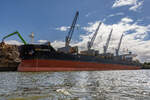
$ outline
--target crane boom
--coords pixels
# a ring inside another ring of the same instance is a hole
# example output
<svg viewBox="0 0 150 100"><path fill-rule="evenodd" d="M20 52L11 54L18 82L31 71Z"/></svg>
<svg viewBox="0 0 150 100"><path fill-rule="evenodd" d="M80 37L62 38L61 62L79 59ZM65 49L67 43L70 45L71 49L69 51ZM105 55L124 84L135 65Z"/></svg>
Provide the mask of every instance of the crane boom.
<svg viewBox="0 0 150 100"><path fill-rule="evenodd" d="M91 48L93 45L95 39L97 35L99 29L101 25L101 22L100 22L92 38L90 42L88 42L88 50L91 49Z"/></svg>
<svg viewBox="0 0 150 100"><path fill-rule="evenodd" d="M116 50L116 56L120 55L119 54L120 47L122 42L122 39L124 35L122 34L119 42L118 47Z"/></svg>
<svg viewBox="0 0 150 100"><path fill-rule="evenodd" d="M71 40L74 30L75 26L79 13L78 11L77 11L71 26L67 36L66 37L65 45L66 47L69 46Z"/></svg>
<svg viewBox="0 0 150 100"><path fill-rule="evenodd" d="M109 44L111 37L113 29L112 28L108 38L105 46L104 47L104 54L106 54Z"/></svg>
<svg viewBox="0 0 150 100"><path fill-rule="evenodd" d="M27 44L25 40L23 38L17 30L16 32L14 32L4 37L3 37L2 41L3 43L5 39L13 35L17 34L20 39L21 39L24 44Z"/></svg>

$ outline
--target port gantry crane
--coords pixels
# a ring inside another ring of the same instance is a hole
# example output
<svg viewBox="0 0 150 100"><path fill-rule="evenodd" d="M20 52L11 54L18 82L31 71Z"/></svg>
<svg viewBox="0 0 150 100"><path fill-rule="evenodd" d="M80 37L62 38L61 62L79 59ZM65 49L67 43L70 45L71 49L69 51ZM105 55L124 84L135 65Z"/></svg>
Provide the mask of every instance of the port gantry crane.
<svg viewBox="0 0 150 100"><path fill-rule="evenodd" d="M104 54L108 53L107 52L107 51L111 37L113 30L112 28L108 38L105 46L104 47Z"/></svg>
<svg viewBox="0 0 150 100"><path fill-rule="evenodd" d="M4 42L5 39L13 35L17 34L18 36L22 41L25 45L27 44L25 40L23 38L17 30L16 32L14 32L10 34L9 34L6 36L2 38L2 42Z"/></svg>
<svg viewBox="0 0 150 100"><path fill-rule="evenodd" d="M116 56L119 56L119 52L122 41L124 35L122 34L119 42L118 47L116 50Z"/></svg>
<svg viewBox="0 0 150 100"><path fill-rule="evenodd" d="M65 39L65 47L59 48L58 47L58 52L69 53L79 52L78 51L78 47L77 46L75 47L71 47L70 45L70 41L71 41L74 30L76 24L79 14L79 12L77 11L72 23L72 24L68 33L68 34Z"/></svg>
<svg viewBox="0 0 150 100"><path fill-rule="evenodd" d="M88 50L83 51L79 52L84 55L90 55L94 56L98 54L99 52L96 50L90 48L92 47L98 32L101 25L101 22L99 22L99 24L92 38L90 39L92 40L87 43L87 48Z"/></svg>
<svg viewBox="0 0 150 100"><path fill-rule="evenodd" d="M89 51L93 45L94 42L97 35L99 29L101 25L101 22L100 22L92 38L91 37L91 41L88 42L87 47Z"/></svg>

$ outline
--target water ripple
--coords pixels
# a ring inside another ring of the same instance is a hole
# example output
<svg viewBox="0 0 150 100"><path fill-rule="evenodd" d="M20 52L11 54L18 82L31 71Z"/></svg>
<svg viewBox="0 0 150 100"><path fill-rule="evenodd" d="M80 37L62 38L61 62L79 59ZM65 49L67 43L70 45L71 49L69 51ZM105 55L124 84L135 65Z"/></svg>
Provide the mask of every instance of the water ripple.
<svg viewBox="0 0 150 100"><path fill-rule="evenodd" d="M29 72L25 73L17 72L1 72L0 75L0 100L130 100L150 100L150 71L148 70L141 70L131 71L125 70L127 71L96 71L68 72L43 72L33 73Z"/></svg>

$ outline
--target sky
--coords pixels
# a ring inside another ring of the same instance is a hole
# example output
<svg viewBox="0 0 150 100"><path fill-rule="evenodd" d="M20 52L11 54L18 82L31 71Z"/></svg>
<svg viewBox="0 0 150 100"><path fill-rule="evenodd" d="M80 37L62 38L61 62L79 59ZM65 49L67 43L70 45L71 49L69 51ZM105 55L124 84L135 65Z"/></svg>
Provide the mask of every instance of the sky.
<svg viewBox="0 0 150 100"><path fill-rule="evenodd" d="M79 16L72 39L70 45L74 46L78 46L80 51L87 49L87 43L91 38L95 31L97 27L99 22L102 22L96 38L94 42L93 48L97 50L101 53L103 53L103 47L106 43L106 41L112 28L113 30L112 37L109 45L108 52L114 53L118 45L119 40L122 34L124 34L123 40L121 45L120 54L125 54L130 51L137 55L137 59L141 61L150 61L150 15L149 11L150 7L150 0L0 0L0 39L9 34L17 30L28 43L30 43L29 35L34 32L35 37L33 42L41 42L50 41L55 48L59 48L64 46L64 42L65 38L68 33L70 27L76 12L79 11ZM20 44L21 40L16 36L13 36L6 39L6 43L15 44Z"/></svg>

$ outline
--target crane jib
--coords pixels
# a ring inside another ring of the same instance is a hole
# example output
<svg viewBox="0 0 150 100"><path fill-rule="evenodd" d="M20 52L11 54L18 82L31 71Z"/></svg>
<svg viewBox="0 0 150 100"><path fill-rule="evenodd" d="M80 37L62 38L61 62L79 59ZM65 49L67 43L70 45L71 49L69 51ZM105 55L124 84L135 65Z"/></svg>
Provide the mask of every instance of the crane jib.
<svg viewBox="0 0 150 100"><path fill-rule="evenodd" d="M88 49L92 49L91 48L93 45L95 39L97 35L99 29L101 25L101 22L100 22L92 38L90 42L88 42Z"/></svg>
<svg viewBox="0 0 150 100"><path fill-rule="evenodd" d="M71 26L67 36L66 37L66 46L69 46L71 40L74 30L76 23L78 18L79 12L77 11Z"/></svg>
<svg viewBox="0 0 150 100"><path fill-rule="evenodd" d="M27 44L25 40L23 38L17 30L16 32L14 32L4 37L3 37L2 41L3 43L5 39L13 35L17 34L20 39L21 39L24 44Z"/></svg>

